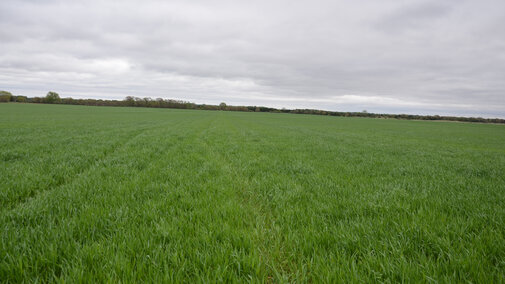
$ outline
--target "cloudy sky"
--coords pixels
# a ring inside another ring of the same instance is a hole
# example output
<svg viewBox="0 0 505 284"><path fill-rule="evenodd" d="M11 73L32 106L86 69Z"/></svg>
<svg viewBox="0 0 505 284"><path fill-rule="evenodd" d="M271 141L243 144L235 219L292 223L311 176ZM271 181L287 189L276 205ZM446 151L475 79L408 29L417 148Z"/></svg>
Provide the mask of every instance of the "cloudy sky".
<svg viewBox="0 0 505 284"><path fill-rule="evenodd" d="M314 108L330 110L428 114L505 117L505 0L445 0L427 1L415 0L293 1L275 0L235 1L219 0L175 1L88 1L0 0L0 88L19 95L43 96L51 89L64 97L121 99L127 96L174 98L199 103L254 105L294 108Z"/></svg>

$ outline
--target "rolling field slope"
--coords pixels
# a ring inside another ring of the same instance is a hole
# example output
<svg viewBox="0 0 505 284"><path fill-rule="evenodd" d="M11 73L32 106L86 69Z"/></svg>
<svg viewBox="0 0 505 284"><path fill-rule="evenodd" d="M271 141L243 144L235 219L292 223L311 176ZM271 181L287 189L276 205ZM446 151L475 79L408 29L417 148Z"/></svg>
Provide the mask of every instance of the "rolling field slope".
<svg viewBox="0 0 505 284"><path fill-rule="evenodd" d="M0 281L52 281L172 281L335 282L378 281L505 282L505 125L371 119L281 114L22 104L0 104Z"/></svg>

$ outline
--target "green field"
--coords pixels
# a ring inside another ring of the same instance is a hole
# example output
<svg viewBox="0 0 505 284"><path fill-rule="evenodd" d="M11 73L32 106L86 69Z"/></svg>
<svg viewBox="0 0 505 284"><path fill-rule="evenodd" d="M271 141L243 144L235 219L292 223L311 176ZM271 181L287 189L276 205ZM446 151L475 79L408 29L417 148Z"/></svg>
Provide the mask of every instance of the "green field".
<svg viewBox="0 0 505 284"><path fill-rule="evenodd" d="M0 103L0 281L131 282L196 281L309 282L505 282L505 125L334 117L284 114L135 108L94 107Z"/></svg>

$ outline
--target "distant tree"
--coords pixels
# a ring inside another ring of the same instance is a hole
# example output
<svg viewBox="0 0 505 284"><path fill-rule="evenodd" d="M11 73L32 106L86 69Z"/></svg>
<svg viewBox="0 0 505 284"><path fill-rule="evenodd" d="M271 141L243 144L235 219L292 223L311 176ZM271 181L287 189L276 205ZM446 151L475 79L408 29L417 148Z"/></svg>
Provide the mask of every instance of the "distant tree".
<svg viewBox="0 0 505 284"><path fill-rule="evenodd" d="M66 104L77 104L75 100L74 99L70 97L71 98L63 98L61 99L61 103Z"/></svg>
<svg viewBox="0 0 505 284"><path fill-rule="evenodd" d="M134 97L135 101L135 106L140 107L146 106L144 104L144 101L145 103L144 99L138 97Z"/></svg>
<svg viewBox="0 0 505 284"><path fill-rule="evenodd" d="M165 102L163 98L157 98L156 101L156 107L165 107Z"/></svg>
<svg viewBox="0 0 505 284"><path fill-rule="evenodd" d="M57 103L61 102L61 99L58 93L50 91L51 92L48 92L45 98L45 102L50 104Z"/></svg>
<svg viewBox="0 0 505 284"><path fill-rule="evenodd" d="M17 96L16 98L16 102L23 102L21 103L27 102L27 97L25 96Z"/></svg>
<svg viewBox="0 0 505 284"><path fill-rule="evenodd" d="M130 106L135 106L135 98L132 96L128 96L124 99L125 105Z"/></svg>
<svg viewBox="0 0 505 284"><path fill-rule="evenodd" d="M227 103L222 102L222 104L221 102L219 106L220 110L226 110L227 105L225 104Z"/></svg>
<svg viewBox="0 0 505 284"><path fill-rule="evenodd" d="M13 95L9 92L5 91L0 91L0 102L9 102L11 100L12 96Z"/></svg>
<svg viewBox="0 0 505 284"><path fill-rule="evenodd" d="M43 103L44 99L40 97L33 97L32 99L31 97L31 102L34 103Z"/></svg>

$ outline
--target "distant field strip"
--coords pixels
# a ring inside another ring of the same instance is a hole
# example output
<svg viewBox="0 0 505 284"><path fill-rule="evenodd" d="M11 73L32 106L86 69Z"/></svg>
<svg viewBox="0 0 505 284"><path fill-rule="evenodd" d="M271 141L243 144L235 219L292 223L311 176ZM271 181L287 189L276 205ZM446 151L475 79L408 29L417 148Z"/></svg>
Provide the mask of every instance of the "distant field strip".
<svg viewBox="0 0 505 284"><path fill-rule="evenodd" d="M0 106L0 282L64 281L69 282L377 282L505 282L505 125L415 121L281 114L139 108L65 106L9 103Z"/></svg>

